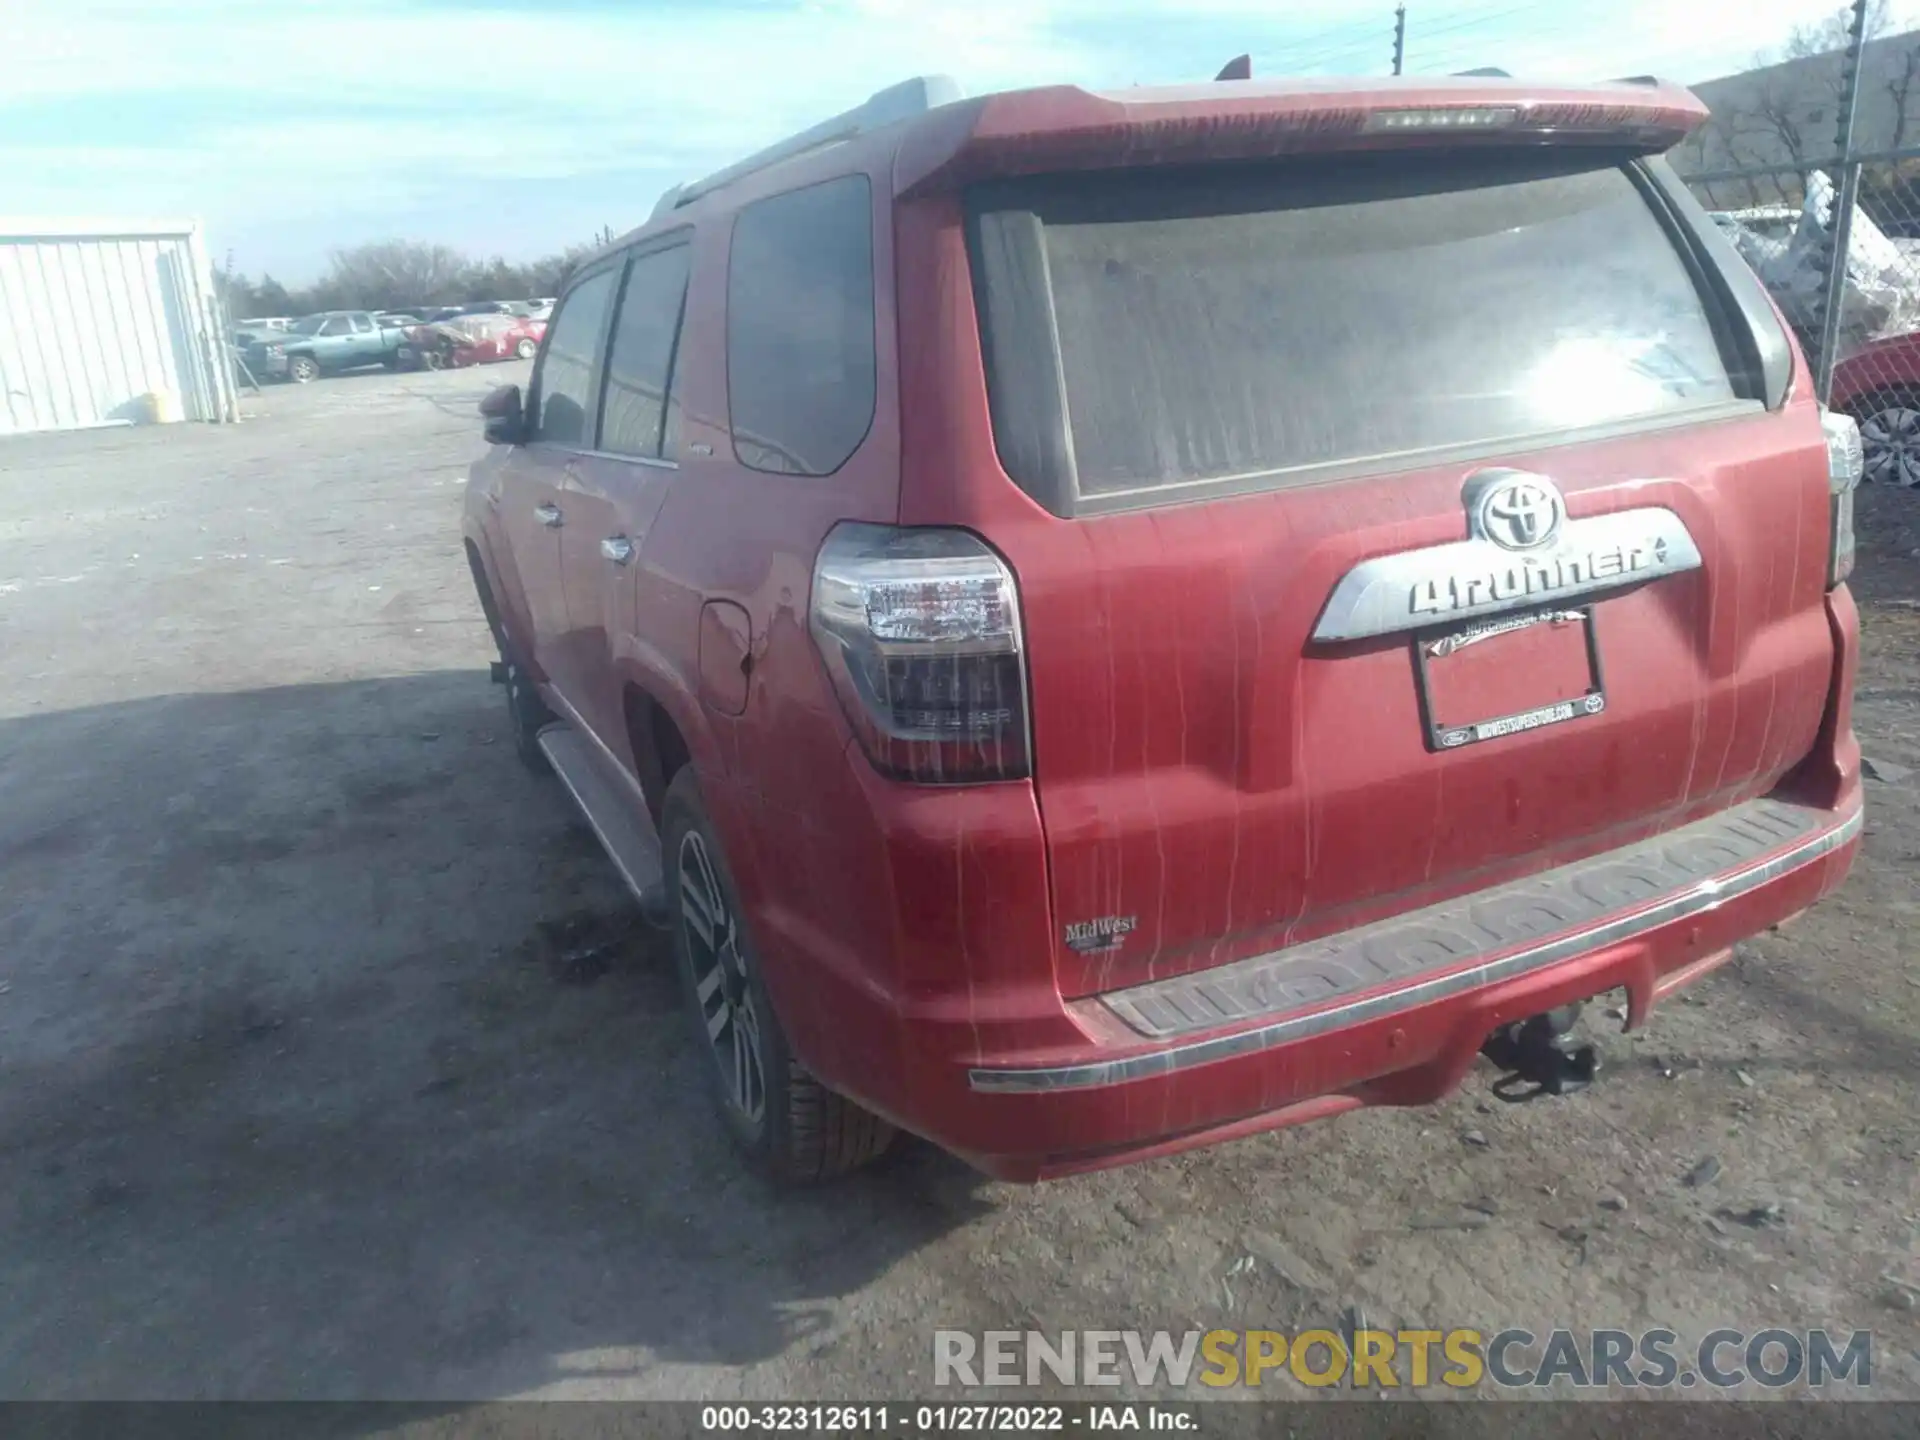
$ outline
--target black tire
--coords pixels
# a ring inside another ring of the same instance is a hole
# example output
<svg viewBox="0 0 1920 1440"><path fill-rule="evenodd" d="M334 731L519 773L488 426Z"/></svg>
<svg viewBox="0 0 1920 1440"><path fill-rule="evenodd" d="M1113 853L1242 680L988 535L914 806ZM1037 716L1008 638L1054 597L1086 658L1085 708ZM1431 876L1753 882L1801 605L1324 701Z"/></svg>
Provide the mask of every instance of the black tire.
<svg viewBox="0 0 1920 1440"><path fill-rule="evenodd" d="M298 384L310 383L318 379L321 373L318 362L311 356L305 355L289 356L287 375L290 382Z"/></svg>
<svg viewBox="0 0 1920 1440"><path fill-rule="evenodd" d="M515 353L518 359L525 361L533 359L537 351L537 344L532 340L523 338L516 346Z"/></svg>
<svg viewBox="0 0 1920 1440"><path fill-rule="evenodd" d="M728 1133L753 1166L779 1184L800 1185L827 1180L859 1168L884 1152L894 1137L895 1127L821 1084L792 1056L765 989L726 862L701 799L692 766L683 766L669 783L663 807L663 857L676 963L696 1043ZM754 1107L754 1066L758 1069L758 1106ZM748 1059L743 1062L737 1047L744 1042ZM710 910L702 893L718 901Z"/></svg>
<svg viewBox="0 0 1920 1440"><path fill-rule="evenodd" d="M503 684L516 754L528 769L538 774L549 773L551 768L544 753L536 743L539 731L557 719L541 699L532 680L510 654L502 654L505 671Z"/></svg>

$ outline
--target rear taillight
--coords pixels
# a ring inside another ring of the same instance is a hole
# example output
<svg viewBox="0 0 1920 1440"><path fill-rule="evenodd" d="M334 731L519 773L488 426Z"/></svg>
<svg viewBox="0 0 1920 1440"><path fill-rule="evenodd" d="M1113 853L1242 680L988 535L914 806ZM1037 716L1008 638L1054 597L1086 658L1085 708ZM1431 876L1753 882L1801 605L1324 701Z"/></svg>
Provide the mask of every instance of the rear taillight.
<svg viewBox="0 0 1920 1440"><path fill-rule="evenodd" d="M1831 539L1828 586L1832 588L1845 581L1853 569L1855 550L1854 513L1854 495L1864 473L1862 443L1858 426L1851 417L1823 411L1822 422L1826 440L1831 500Z"/></svg>
<svg viewBox="0 0 1920 1440"><path fill-rule="evenodd" d="M885 774L920 783L964 783L1025 777L1030 772L1025 668L1016 582L1007 565L975 536L952 529L910 529L845 522L828 536L815 563L810 628L850 722L873 765Z"/></svg>

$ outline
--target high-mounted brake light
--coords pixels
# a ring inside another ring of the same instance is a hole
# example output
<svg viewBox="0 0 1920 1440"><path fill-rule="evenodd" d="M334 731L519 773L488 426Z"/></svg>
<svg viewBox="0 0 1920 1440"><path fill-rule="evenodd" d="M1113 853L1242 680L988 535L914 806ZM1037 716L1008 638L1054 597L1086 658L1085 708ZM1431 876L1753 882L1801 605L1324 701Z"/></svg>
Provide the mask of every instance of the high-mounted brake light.
<svg viewBox="0 0 1920 1440"><path fill-rule="evenodd" d="M967 532L843 523L828 536L816 560L809 625L848 718L874 767L891 776L921 783L960 783L1022 778L1029 773L1028 714L1024 657L1016 581L1006 564L985 544Z"/></svg>
<svg viewBox="0 0 1920 1440"><path fill-rule="evenodd" d="M1480 106L1476 107L1440 107L1376 110L1368 115L1363 128L1367 131L1411 131L1432 132L1493 129L1514 125L1522 113L1517 106Z"/></svg>
<svg viewBox="0 0 1920 1440"><path fill-rule="evenodd" d="M1845 581L1853 569L1855 553L1854 494L1864 474L1863 448L1858 426L1851 417L1824 411L1821 418L1827 447L1831 500L1831 541L1828 586L1832 588Z"/></svg>

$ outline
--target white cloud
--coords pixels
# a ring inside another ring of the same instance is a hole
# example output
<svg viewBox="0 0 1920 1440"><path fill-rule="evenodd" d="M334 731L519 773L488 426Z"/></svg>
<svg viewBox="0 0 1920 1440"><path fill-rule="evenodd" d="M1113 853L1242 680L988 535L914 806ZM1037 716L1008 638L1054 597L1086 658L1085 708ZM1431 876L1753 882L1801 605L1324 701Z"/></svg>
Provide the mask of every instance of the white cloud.
<svg viewBox="0 0 1920 1440"><path fill-rule="evenodd" d="M1311 0L1282 8L1267 0L824 0L785 10L761 7L473 8L405 5L396 0L186 0L113 6L13 0L0 65L0 105L87 107L82 134L25 133L0 110L0 163L14 211L204 213L218 234L289 234L314 264L328 241L378 232L385 214L431 206L437 193L619 173L659 186L716 166L912 73L947 72L973 91L1066 81L1099 87L1200 78L1237 51L1252 50L1258 71L1385 69L1392 11L1362 16L1345 0ZM1409 14L1409 69L1494 64L1544 77L1591 77L1650 71L1692 79L1727 72L1833 6L1820 0L1621 0L1587 7L1463 0ZM627 224L645 214L653 193L606 197L605 218ZM198 106L208 119L176 141L171 128ZM285 255L241 255L242 263L285 265ZM1901 0L1899 16L1910 19L1920 0Z"/></svg>

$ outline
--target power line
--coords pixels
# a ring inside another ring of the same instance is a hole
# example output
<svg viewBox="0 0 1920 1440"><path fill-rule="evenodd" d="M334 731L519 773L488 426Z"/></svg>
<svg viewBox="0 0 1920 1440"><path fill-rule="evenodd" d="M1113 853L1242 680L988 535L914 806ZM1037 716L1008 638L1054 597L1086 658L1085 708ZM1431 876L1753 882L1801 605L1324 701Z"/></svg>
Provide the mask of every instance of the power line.
<svg viewBox="0 0 1920 1440"><path fill-rule="evenodd" d="M1416 42L1412 57L1416 62L1415 73L1439 74L1464 61L1486 62L1488 48L1497 44L1502 50L1564 35L1567 28L1562 18L1550 17L1540 24L1502 29L1499 34L1484 41L1476 41L1469 30L1456 31L1454 42L1429 50L1419 43L1427 37L1416 31L1413 37Z"/></svg>
<svg viewBox="0 0 1920 1440"><path fill-rule="evenodd" d="M1504 9L1474 13L1456 12L1441 17L1441 23L1430 26L1420 25L1415 32L1416 39L1423 40L1472 29L1525 13L1539 11L1539 5L1515 5Z"/></svg>
<svg viewBox="0 0 1920 1440"><path fill-rule="evenodd" d="M1347 45L1307 54L1287 52L1277 58L1277 62L1286 73L1302 74L1319 69L1338 69L1344 66L1354 74L1379 70L1382 36L1377 32Z"/></svg>
<svg viewBox="0 0 1920 1440"><path fill-rule="evenodd" d="M1274 45L1267 63L1284 73L1303 73L1320 68L1350 62L1362 73L1373 71L1377 61L1371 61L1380 38L1380 28L1350 24ZM1404 73L1408 38L1413 41L1416 58L1426 39L1465 32L1538 9L1537 5L1488 6L1477 10L1443 12L1439 23L1430 28L1418 23L1409 24L1404 3L1396 8L1391 35L1393 74ZM1309 48L1315 40L1340 36L1340 43ZM1256 74L1264 67L1256 54Z"/></svg>
<svg viewBox="0 0 1920 1440"><path fill-rule="evenodd" d="M1291 47L1313 44L1335 38L1353 37L1356 41L1362 34L1378 34L1378 25L1347 22L1338 26L1290 38L1279 43L1280 46Z"/></svg>

